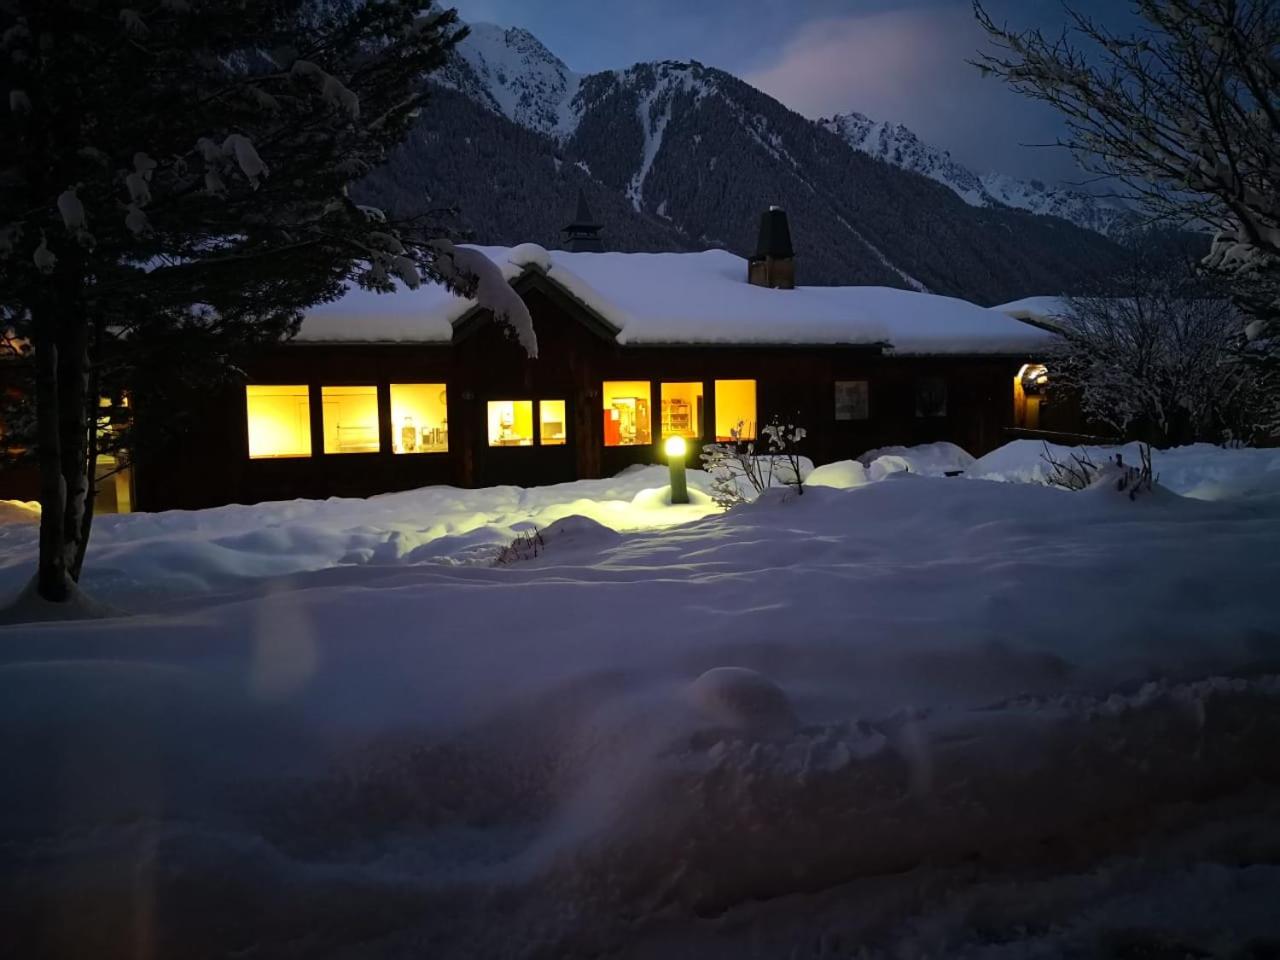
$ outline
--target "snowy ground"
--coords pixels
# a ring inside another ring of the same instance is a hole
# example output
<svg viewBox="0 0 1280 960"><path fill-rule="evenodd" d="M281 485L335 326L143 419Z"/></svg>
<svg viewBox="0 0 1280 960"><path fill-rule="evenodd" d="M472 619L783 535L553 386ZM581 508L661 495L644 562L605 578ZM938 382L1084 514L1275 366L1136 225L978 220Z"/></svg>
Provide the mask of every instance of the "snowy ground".
<svg viewBox="0 0 1280 960"><path fill-rule="evenodd" d="M1155 464L1171 487L1134 502L1105 489L1075 494L1008 480L1030 475L1039 453L1010 447L976 463L952 448L913 449L819 470L804 497L773 495L731 512L662 506L660 469L546 490L426 490L363 501L279 504L104 520L90 562L89 590L133 614L106 620L0 628L0 954L25 956L460 957L1091 957L1274 956L1280 940L1280 550L1280 451L1173 450ZM34 552L34 514L13 504L0 510L0 596L23 585ZM538 558L493 567L498 548L532 523L542 529L547 549ZM935 477L960 461L966 477Z"/></svg>

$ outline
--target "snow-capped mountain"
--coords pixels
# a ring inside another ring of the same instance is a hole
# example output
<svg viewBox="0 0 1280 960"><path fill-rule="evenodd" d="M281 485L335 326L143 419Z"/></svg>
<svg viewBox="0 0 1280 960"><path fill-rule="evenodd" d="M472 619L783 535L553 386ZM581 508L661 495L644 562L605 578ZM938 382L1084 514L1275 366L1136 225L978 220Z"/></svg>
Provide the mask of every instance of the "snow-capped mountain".
<svg viewBox="0 0 1280 960"><path fill-rule="evenodd" d="M446 82L528 129L563 140L572 136L586 105L578 96L583 79L526 30L487 23L470 24L470 35L460 44L456 61L446 73ZM816 121L858 150L899 167L927 176L949 188L970 206L985 207L998 204L1036 214L1058 217L1107 236L1132 224L1133 213L1120 204L1077 191L993 172L980 175L952 158L948 151L923 143L913 131L901 124L873 120L859 113L851 112ZM669 89L659 86L652 91L653 99L640 107L651 115L646 123L645 154L627 194L636 203L649 167L662 139L662 122ZM629 71L618 71L612 75L623 83ZM687 82L688 75L675 76L675 82Z"/></svg>
<svg viewBox="0 0 1280 960"><path fill-rule="evenodd" d="M856 111L822 119L818 123L839 136L856 149L894 165L926 176L948 187L971 206L984 207L1000 204L1036 214L1060 217L1085 228L1107 235L1131 225L1134 218L1133 212L1118 203L1077 191L1051 186L1037 180L1025 180L999 173L979 174L953 159L947 151L923 143L913 131L901 124L872 120Z"/></svg>
<svg viewBox="0 0 1280 960"><path fill-rule="evenodd" d="M625 194L636 211L645 209L646 184L665 139L666 130L678 108L696 107L715 87L714 77L697 65L677 62L662 62L634 67L628 70L594 75L583 85L568 111L574 125L563 132L570 137L576 135L584 117L595 120L603 110L605 114L619 104L635 102L633 115L639 126L641 141L637 164L625 187ZM668 213L661 200L651 207L660 216L667 217Z"/></svg>
<svg viewBox="0 0 1280 960"><path fill-rule="evenodd" d="M460 208L460 229L485 242L558 244L580 189L586 192L611 249L640 251L723 247L748 256L754 248L760 213L770 203L789 211L803 284L865 284L924 289L993 304L1074 286L1107 275L1118 249L1103 236L1054 217L1035 216L1002 202L1013 192L953 165L946 173L974 198L968 202L944 176L939 184L910 165L858 148L840 131L804 117L729 73L694 62L663 61L585 75L576 74L526 30L475 24L445 69L431 77L439 89L408 144L366 184L369 200L405 216L426 212L428 192Z"/></svg>
<svg viewBox="0 0 1280 960"><path fill-rule="evenodd" d="M575 119L570 108L581 79L527 30L484 23L470 24L470 33L457 47L455 60L443 73L442 80L523 126L542 134L561 136L571 132Z"/></svg>

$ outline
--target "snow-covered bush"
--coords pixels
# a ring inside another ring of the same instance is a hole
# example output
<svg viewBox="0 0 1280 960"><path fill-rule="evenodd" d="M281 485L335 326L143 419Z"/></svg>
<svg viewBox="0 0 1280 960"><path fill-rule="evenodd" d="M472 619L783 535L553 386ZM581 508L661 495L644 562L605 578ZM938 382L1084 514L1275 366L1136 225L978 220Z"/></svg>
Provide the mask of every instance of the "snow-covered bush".
<svg viewBox="0 0 1280 960"><path fill-rule="evenodd" d="M535 527L530 530L518 533L509 545L505 546L494 560L493 566L508 566L519 562L536 558L545 550L545 541L539 530Z"/></svg>
<svg viewBox="0 0 1280 960"><path fill-rule="evenodd" d="M1077 491L1105 486L1113 487L1116 491L1128 494L1130 500L1136 499L1139 494L1152 492L1158 477L1153 473L1151 447L1146 444L1139 444L1140 465L1124 464L1123 454L1118 452L1109 460L1100 465L1094 462L1086 450L1072 451L1068 459L1061 459L1055 456L1047 443L1042 458L1049 468L1045 478L1046 485Z"/></svg>
<svg viewBox="0 0 1280 960"><path fill-rule="evenodd" d="M1058 320L1064 343L1056 386L1075 390L1086 415L1122 436L1166 446L1227 439L1255 440L1265 431L1258 417L1258 382L1253 368L1241 360L1242 318L1225 291L1198 278L1188 269L1168 266L1156 252L1134 249L1116 280L1122 293L1109 291L1067 298L1065 311Z"/></svg>
<svg viewBox="0 0 1280 960"><path fill-rule="evenodd" d="M1047 443L1041 456L1047 468L1044 480L1045 485L1078 492L1091 486L1097 477L1099 468L1086 450L1071 451L1068 458L1062 459L1056 457Z"/></svg>
<svg viewBox="0 0 1280 960"><path fill-rule="evenodd" d="M711 477L712 497L717 504L726 507L745 502L775 486L788 486L803 494L803 465L798 446L807 434L805 429L774 418L760 429L760 437L766 442L764 450L758 454L755 441L741 440L746 424L740 420L731 432L732 442L704 445L701 456L703 468Z"/></svg>

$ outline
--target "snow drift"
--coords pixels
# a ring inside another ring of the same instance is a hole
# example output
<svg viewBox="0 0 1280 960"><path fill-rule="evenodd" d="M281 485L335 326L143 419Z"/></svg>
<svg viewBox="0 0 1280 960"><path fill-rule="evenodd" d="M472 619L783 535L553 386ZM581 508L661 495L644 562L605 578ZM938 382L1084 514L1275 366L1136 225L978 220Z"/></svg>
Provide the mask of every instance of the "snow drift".
<svg viewBox="0 0 1280 960"><path fill-rule="evenodd" d="M992 956L1030 937L1044 955L1099 955L1126 922L1118 903L1145 904L1160 941L1241 951L1276 930L1275 812L1280 809L1280 621L1272 595L1280 570L1280 503L1270 498L1100 497L1022 484L896 474L886 481L773 495L723 514L678 513L685 523L659 530L653 476L638 470L593 488L611 500L570 500L568 491L422 491L369 501L271 505L118 520L111 547L136 582L177 577L192 557L200 581L209 537L275 560L118 620L0 628L0 749L13 790L0 794L1 891L11 920L4 934L17 955L133 955L141 943L159 955L704 956L957 955ZM524 529L516 507L544 518L545 551L507 567L469 561L463 532L413 544L411 533L447 515L405 517L430 505L475 511L471 531ZM377 550L374 523L401 524L393 561L337 562L361 535ZM1036 906L1007 892L1016 879L1044 891ZM409 560L420 549L443 550L444 563Z"/></svg>

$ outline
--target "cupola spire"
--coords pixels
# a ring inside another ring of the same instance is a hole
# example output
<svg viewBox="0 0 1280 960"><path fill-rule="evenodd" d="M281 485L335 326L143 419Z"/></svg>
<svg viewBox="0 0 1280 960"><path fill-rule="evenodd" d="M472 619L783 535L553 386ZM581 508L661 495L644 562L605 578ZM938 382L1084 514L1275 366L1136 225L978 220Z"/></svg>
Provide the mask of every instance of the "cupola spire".
<svg viewBox="0 0 1280 960"><path fill-rule="evenodd" d="M605 248L600 235L603 226L596 222L590 209L584 190L580 187L577 199L577 208L572 222L561 230L565 235L567 249L573 252L603 252Z"/></svg>

